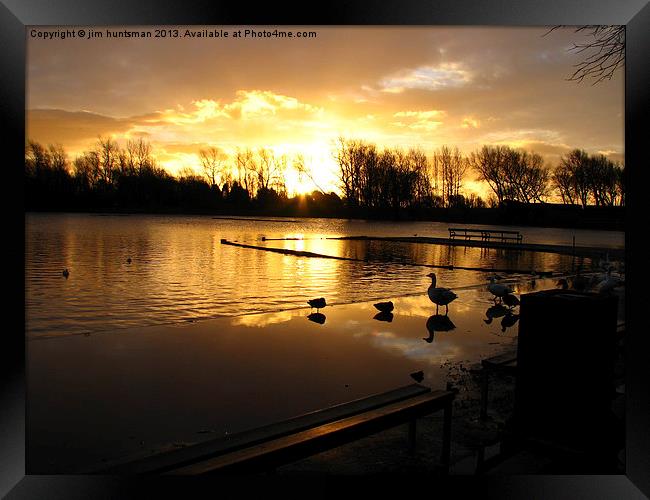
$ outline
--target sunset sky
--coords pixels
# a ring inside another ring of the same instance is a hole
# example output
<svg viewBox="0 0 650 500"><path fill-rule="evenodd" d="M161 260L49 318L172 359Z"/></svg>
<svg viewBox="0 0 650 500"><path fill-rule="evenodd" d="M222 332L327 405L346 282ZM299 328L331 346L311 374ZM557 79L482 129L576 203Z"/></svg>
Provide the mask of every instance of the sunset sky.
<svg viewBox="0 0 650 500"><path fill-rule="evenodd" d="M317 38L259 38L41 39L28 36L27 79L27 137L46 144L61 143L72 158L93 146L99 136L112 136L123 146L128 139L143 137L152 143L158 162L173 174L188 166L200 173L198 150L213 144L232 154L236 147L271 147L278 153L302 153L322 189L337 190L337 168L332 157L333 141L339 136L370 140L380 146L421 147L428 155L445 143L468 153L485 144L506 144L541 153L553 167L562 155L575 146L622 162L624 141L624 72L596 85L566 81L581 56L568 51L573 42L585 42L585 36L570 29L557 30L543 37L548 28L452 27L279 27L285 30L316 30ZM314 185L304 178L301 184L290 172L289 191L313 191ZM485 193L480 185L470 179L464 184L467 192ZM240 28L227 26L229 33Z"/></svg>

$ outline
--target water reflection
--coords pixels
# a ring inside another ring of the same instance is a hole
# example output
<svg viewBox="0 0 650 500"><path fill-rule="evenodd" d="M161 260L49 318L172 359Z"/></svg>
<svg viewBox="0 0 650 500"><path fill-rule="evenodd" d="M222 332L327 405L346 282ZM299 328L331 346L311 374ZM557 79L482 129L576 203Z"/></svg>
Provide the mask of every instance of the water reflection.
<svg viewBox="0 0 650 500"><path fill-rule="evenodd" d="M507 307L502 304L496 304L496 305L489 307L485 312L487 319L484 319L485 324L491 324L494 318L504 317L509 311Z"/></svg>
<svg viewBox="0 0 650 500"><path fill-rule="evenodd" d="M519 319L519 314L515 314L510 311L509 309L501 321L502 331L502 332L506 332L506 329L511 327L515 325Z"/></svg>
<svg viewBox="0 0 650 500"><path fill-rule="evenodd" d="M387 322L389 323L393 321L393 313L389 312L379 312L372 318L378 321L382 321Z"/></svg>
<svg viewBox="0 0 650 500"><path fill-rule="evenodd" d="M29 337L75 334L85 332L113 331L119 328L138 327L293 309L304 306L309 297L325 297L333 304L359 302L411 295L429 286L421 268L414 267L413 263L482 268L505 268L568 271L574 263L571 256L543 253L498 251L476 248L370 240L329 240L325 237L353 235L406 236L414 233L432 235L437 231L447 233L447 226L434 223L406 223L398 226L379 222L310 219L292 223L285 222L215 219L205 217L157 216L100 217L82 214L28 214L26 218L25 288L26 296L26 332ZM359 258L360 262L283 255L221 245L221 238L254 244L263 234L266 238L265 245L298 249L328 255ZM485 275L472 271L442 268L437 271L439 282L455 290L481 283ZM548 242L561 243L562 230L554 231ZM589 269L591 260L577 258L575 264ZM300 240L268 240L292 235L305 236ZM62 279L61 271L68 268L71 279ZM611 237L611 233L602 232L604 239Z"/></svg>
<svg viewBox="0 0 650 500"><path fill-rule="evenodd" d="M429 333L429 337L423 338L426 342L431 343L434 338L435 331L444 332L450 331L456 328L455 324L451 320L447 315L442 315L436 314L429 317L426 322L426 327Z"/></svg>
<svg viewBox="0 0 650 500"><path fill-rule="evenodd" d="M506 294L503 298L503 303L507 306L512 309L520 304L520 300L513 294Z"/></svg>
<svg viewBox="0 0 650 500"><path fill-rule="evenodd" d="M322 313L318 312L314 313L312 313L307 316L308 320L318 324L324 324L326 320L326 316Z"/></svg>

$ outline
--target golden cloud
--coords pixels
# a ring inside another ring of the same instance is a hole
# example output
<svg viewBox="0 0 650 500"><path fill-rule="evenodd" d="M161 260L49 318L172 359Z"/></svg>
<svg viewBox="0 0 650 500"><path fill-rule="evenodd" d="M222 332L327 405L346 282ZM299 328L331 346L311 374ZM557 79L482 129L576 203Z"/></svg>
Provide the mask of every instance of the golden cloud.
<svg viewBox="0 0 650 500"><path fill-rule="evenodd" d="M414 69L405 69L380 80L379 85L382 92L398 94L410 89L414 89L434 91L450 88L456 88L468 85L472 80L472 74L459 63L442 63L438 65L428 65L420 66Z"/></svg>
<svg viewBox="0 0 650 500"><path fill-rule="evenodd" d="M437 110L430 110L428 111L402 111L394 113L393 117L405 120L403 121L392 122L392 124L398 127L406 127L415 130L431 131L439 127L444 122L432 119L435 118L441 118L447 114L443 111Z"/></svg>
<svg viewBox="0 0 650 500"><path fill-rule="evenodd" d="M479 120L472 117L466 117L462 119L461 128L479 128L480 124Z"/></svg>

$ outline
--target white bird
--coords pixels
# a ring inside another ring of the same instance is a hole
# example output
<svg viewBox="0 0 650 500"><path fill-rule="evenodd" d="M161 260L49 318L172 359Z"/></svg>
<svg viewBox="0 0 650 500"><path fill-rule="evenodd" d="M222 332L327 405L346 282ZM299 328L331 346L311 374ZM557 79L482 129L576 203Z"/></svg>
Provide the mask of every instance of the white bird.
<svg viewBox="0 0 650 500"><path fill-rule="evenodd" d="M499 284L494 281L496 281L494 277L489 278L490 283L487 287L488 291L494 295L496 300L497 297L503 299L504 296L508 294L512 294L513 290L508 286L503 284Z"/></svg>
<svg viewBox="0 0 650 500"><path fill-rule="evenodd" d="M431 301L436 304L436 312L438 311L438 307L444 305L446 308L446 315L448 311L448 304L457 298L457 295L451 290L447 288L436 287L436 277L435 273L431 273L426 275L432 279L432 283L428 289L428 296Z"/></svg>

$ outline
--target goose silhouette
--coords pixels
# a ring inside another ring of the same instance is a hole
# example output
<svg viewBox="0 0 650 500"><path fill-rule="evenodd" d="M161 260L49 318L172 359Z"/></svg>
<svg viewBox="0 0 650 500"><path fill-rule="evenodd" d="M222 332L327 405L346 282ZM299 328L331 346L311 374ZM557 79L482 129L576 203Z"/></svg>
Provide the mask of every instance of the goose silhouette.
<svg viewBox="0 0 650 500"><path fill-rule="evenodd" d="M436 305L436 314L438 311L438 307L444 305L446 309L445 315L448 313L448 304L457 298L457 295L451 290L447 288L440 287L436 287L436 277L435 273L431 273L426 276L431 277L432 282L427 291L429 299Z"/></svg>

